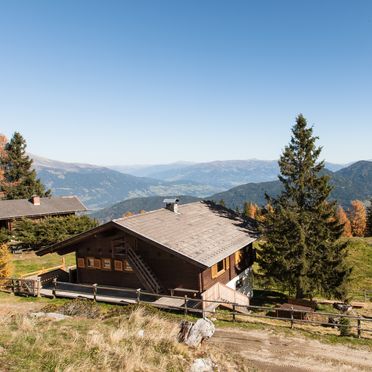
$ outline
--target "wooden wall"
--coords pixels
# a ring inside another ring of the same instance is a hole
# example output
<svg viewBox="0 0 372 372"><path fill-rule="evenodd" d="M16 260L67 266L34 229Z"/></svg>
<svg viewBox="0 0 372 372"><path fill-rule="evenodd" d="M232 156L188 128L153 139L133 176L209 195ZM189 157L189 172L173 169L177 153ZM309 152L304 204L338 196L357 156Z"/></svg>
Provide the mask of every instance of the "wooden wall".
<svg viewBox="0 0 372 372"><path fill-rule="evenodd" d="M217 282L225 284L235 277L248 266L240 264L239 267L235 264L235 253L229 257L229 269L216 278L212 279L211 268L203 269L199 266L166 251L141 239L136 238L117 229L113 229L88 238L74 246L76 250L76 259L84 257L86 265L86 257L92 257L97 259L108 258L112 259L111 270L107 270L87 267L83 268L77 267L77 283L94 283L138 289L143 287L135 272L119 271L114 271L114 260L119 259L115 254L113 247L119 241L123 241L129 243L132 248L151 269L157 278L165 293L169 293L169 289L180 288L196 290L203 292Z"/></svg>
<svg viewBox="0 0 372 372"><path fill-rule="evenodd" d="M201 290L202 292L206 290L218 282L222 284L226 284L238 275L252 264L251 253L252 255L252 246L251 244L244 248L243 247L242 259L238 265L235 264L235 253L229 256L229 268L223 273L216 278L212 278L212 268L208 268L202 272L201 281L202 286Z"/></svg>
<svg viewBox="0 0 372 372"><path fill-rule="evenodd" d="M143 260L151 269L156 276L161 285L166 291L173 288L182 288L199 290L199 278L200 268L159 248L141 240L117 231L113 231L103 234L98 234L94 237L88 238L74 247L76 250L76 259L89 257L98 258L112 258L112 270L108 270L88 268L77 268L77 282L82 283L95 283L107 285L119 286L136 289L143 287L140 282L135 272L115 271L113 260L119 258L115 256L113 249L113 242L122 239L130 244L134 251L141 256Z"/></svg>

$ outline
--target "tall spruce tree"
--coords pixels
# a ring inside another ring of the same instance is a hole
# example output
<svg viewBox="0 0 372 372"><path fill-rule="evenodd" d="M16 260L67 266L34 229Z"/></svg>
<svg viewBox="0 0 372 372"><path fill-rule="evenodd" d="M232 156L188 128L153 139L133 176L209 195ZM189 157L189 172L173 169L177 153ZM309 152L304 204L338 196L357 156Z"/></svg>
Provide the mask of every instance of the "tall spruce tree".
<svg viewBox="0 0 372 372"><path fill-rule="evenodd" d="M285 148L279 162L281 174L279 178L283 187L282 193L276 198L267 197L272 208L266 215L263 225L263 230L267 241L263 248L259 258L259 264L264 274L288 290L298 298L311 297L316 293L342 298L346 295L345 284L350 272L345 263L347 243L338 241L343 232L343 225L335 218L336 212L336 205L327 201L331 191L328 176L321 173L324 168L324 162L317 162L322 149L316 146L317 137L313 137L313 129L308 127L305 117L299 115L293 128L291 141Z"/></svg>
<svg viewBox="0 0 372 372"><path fill-rule="evenodd" d="M3 172L3 178L1 181L1 189L4 193L6 199L28 199L35 195L42 197L49 196L50 194L50 190L46 191L44 186L38 178L37 180L36 171L32 167L32 161L26 153L26 142L20 133L15 132L9 143L6 144L0 159L0 165Z"/></svg>

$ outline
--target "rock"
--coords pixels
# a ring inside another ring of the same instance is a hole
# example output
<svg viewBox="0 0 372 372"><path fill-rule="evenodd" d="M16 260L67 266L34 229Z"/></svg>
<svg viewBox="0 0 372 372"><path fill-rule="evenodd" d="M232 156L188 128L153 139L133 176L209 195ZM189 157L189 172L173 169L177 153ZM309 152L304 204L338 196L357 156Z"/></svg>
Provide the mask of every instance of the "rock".
<svg viewBox="0 0 372 372"><path fill-rule="evenodd" d="M214 364L210 358L201 358L194 360L194 361L190 368L190 372L213 372L214 368Z"/></svg>
<svg viewBox="0 0 372 372"><path fill-rule="evenodd" d="M190 322L186 321L182 321L180 325L180 331L178 337L179 342L183 342L187 345L191 347L197 347L204 341L212 337L215 331L215 326L210 320L205 318L206 319L198 319L196 323L194 324Z"/></svg>
<svg viewBox="0 0 372 372"><path fill-rule="evenodd" d="M138 337L144 338L142 337L144 337L144 330L139 330L138 333Z"/></svg>
<svg viewBox="0 0 372 372"><path fill-rule="evenodd" d="M48 313L44 312L35 312L37 313L33 313L29 314L33 317L38 318L46 318L58 321L64 320L65 319L70 317L68 316L63 314L51 312Z"/></svg>
<svg viewBox="0 0 372 372"><path fill-rule="evenodd" d="M333 302L333 307L338 310L345 313L348 312L352 310L352 305L344 303L339 303L335 302L334 304Z"/></svg>

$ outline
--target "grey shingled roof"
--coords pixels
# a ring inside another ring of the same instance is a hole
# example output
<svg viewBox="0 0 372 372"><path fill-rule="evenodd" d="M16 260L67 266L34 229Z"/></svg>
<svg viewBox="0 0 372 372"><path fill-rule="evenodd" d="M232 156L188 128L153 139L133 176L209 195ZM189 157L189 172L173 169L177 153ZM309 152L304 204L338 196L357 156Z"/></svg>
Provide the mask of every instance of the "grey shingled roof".
<svg viewBox="0 0 372 372"><path fill-rule="evenodd" d="M120 226L163 246L205 266L209 267L243 247L256 240L255 222L251 221L245 221L227 209L207 202L198 202L178 206L179 213L175 213L166 209L162 209L112 221Z"/></svg>
<svg viewBox="0 0 372 372"><path fill-rule="evenodd" d="M67 197L54 197L40 198L40 205L35 205L27 199L9 200L0 200L0 220L4 220L16 218L36 216L41 216L57 214L74 213L72 212L86 211L87 209L76 196L69 196Z"/></svg>

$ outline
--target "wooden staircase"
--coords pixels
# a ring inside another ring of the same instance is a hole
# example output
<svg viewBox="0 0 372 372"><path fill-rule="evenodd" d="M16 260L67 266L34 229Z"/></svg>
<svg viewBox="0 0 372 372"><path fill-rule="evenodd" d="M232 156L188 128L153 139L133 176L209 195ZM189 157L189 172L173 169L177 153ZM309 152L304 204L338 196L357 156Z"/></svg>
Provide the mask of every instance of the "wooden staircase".
<svg viewBox="0 0 372 372"><path fill-rule="evenodd" d="M203 302L203 310L207 315L215 311L216 307L222 306L231 309L235 309L235 311L247 314L249 312L247 308L249 305L249 298L245 295L223 284L217 282L213 286L202 293L202 299L207 302ZM208 303L207 300L212 301L218 301ZM235 306L232 305L235 304Z"/></svg>
<svg viewBox="0 0 372 372"><path fill-rule="evenodd" d="M160 284L155 275L151 269L145 262L141 256L137 253L128 245L126 245L126 253L129 263L135 271L143 285L145 286L147 290L153 293L160 293L162 289Z"/></svg>

